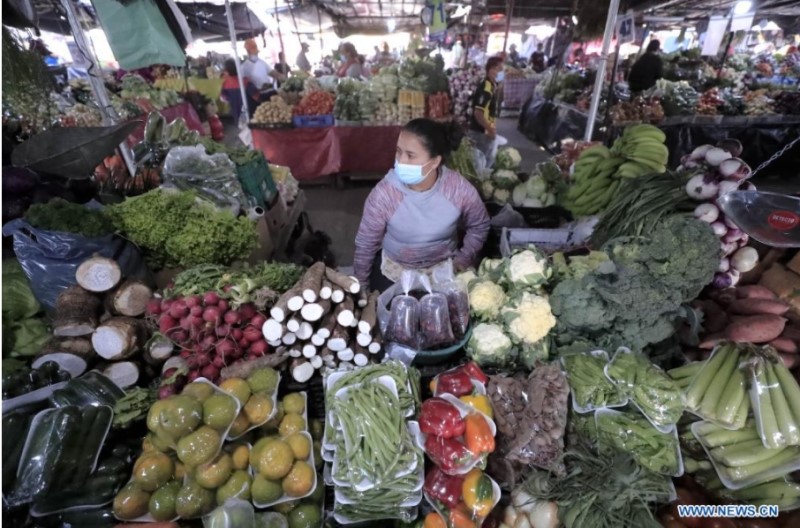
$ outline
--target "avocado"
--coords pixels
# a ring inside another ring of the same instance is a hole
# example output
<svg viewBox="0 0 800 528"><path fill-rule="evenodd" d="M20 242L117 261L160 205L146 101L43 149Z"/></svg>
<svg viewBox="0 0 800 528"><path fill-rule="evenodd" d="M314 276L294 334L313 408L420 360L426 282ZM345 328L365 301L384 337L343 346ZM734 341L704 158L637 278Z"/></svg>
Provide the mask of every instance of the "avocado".
<svg viewBox="0 0 800 528"><path fill-rule="evenodd" d="M205 489L195 482L189 480L180 490L176 498L176 514L182 518L189 519L199 517L213 510L215 504L213 491Z"/></svg>
<svg viewBox="0 0 800 528"><path fill-rule="evenodd" d="M148 503L150 498L150 494L140 488L132 481L122 489L115 497L113 503L113 512L120 520L132 520L148 513Z"/></svg>
<svg viewBox="0 0 800 528"><path fill-rule="evenodd" d="M219 433L214 429L208 426L202 426L195 431L179 439L176 452L179 459L188 466L193 467L203 464L211 460L218 452L220 448L222 440Z"/></svg>
<svg viewBox="0 0 800 528"><path fill-rule="evenodd" d="M162 486L151 495L149 502L149 514L157 521L170 521L176 517L176 502L177 496L182 486L180 481L176 480L172 480Z"/></svg>

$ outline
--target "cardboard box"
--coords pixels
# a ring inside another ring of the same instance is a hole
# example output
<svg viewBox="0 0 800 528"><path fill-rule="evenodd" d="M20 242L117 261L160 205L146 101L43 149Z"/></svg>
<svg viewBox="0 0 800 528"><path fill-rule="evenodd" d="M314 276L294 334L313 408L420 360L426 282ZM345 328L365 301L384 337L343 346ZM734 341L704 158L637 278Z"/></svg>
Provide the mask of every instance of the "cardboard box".
<svg viewBox="0 0 800 528"><path fill-rule="evenodd" d="M268 224L266 215L258 220L256 224L256 230L258 234L258 246L250 255L246 260L248 264L255 265L269 260L273 257L275 249L272 236Z"/></svg>

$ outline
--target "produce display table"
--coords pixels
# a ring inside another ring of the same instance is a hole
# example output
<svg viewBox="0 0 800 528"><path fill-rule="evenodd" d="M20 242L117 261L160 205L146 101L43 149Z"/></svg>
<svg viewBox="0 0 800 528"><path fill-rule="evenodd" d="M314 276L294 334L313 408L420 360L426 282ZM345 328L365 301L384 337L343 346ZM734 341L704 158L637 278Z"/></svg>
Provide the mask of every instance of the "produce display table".
<svg viewBox="0 0 800 528"><path fill-rule="evenodd" d="M188 101L174 106L167 107L159 111L166 120L169 123L180 117L184 118L189 129L194 130L203 135L204 131L203 124L198 115L194 107ZM128 144L133 145L141 141L144 135L144 127L145 117L140 117L141 124L128 138Z"/></svg>
<svg viewBox="0 0 800 528"><path fill-rule="evenodd" d="M305 180L347 172L378 172L382 174L389 170L394 162L397 139L401 126L376 126L350 127L337 126L322 128L270 129L252 129L253 147L262 151L271 163L289 167L297 180Z"/></svg>
<svg viewBox="0 0 800 528"><path fill-rule="evenodd" d="M209 78L188 77L188 88L198 92L207 97L217 104L218 110L220 114L228 114L228 106L220 97L223 81L219 78L207 79ZM186 91L187 83L184 79L176 78L171 78L167 79L159 79L155 81L154 86L161 89L171 89L178 92L182 92Z"/></svg>
<svg viewBox="0 0 800 528"><path fill-rule="evenodd" d="M503 107L507 109L521 109L525 103L533 94L538 81L534 79L526 79L506 79L503 84Z"/></svg>
<svg viewBox="0 0 800 528"><path fill-rule="evenodd" d="M771 115L754 117L742 116L681 116L669 117L657 125L667 135L666 144L670 152L669 166L674 167L681 163L680 158L699 145L714 144L723 139L737 139L743 144L743 151L740 157L754 168L777 152L792 140L800 135L800 116ZM800 148L796 147L778 162L770 166L769 172L786 173L797 177L797 168L800 163ZM610 139L620 136L624 127L615 126L610 128Z"/></svg>

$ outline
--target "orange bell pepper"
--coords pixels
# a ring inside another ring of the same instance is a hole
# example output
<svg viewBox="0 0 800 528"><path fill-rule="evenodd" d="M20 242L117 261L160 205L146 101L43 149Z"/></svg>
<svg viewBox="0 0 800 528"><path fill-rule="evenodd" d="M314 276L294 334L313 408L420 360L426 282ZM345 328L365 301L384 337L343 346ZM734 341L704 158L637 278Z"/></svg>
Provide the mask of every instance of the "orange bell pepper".
<svg viewBox="0 0 800 528"><path fill-rule="evenodd" d="M449 528L476 528L476 524L462 508L455 508L450 510L449 517Z"/></svg>
<svg viewBox="0 0 800 528"><path fill-rule="evenodd" d="M466 426L464 436L465 445L470 452L476 455L480 455L493 452L495 449L495 440L488 422L485 417L478 413L471 413L464 418Z"/></svg>
<svg viewBox="0 0 800 528"><path fill-rule="evenodd" d="M425 517L424 521L423 528L447 528L447 524L445 520L439 513L435 512L431 512Z"/></svg>

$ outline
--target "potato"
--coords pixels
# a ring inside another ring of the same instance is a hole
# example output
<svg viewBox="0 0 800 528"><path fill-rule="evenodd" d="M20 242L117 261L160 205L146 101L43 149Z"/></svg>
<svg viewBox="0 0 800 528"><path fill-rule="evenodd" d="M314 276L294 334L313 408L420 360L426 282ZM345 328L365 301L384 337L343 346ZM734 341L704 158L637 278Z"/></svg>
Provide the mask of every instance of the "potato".
<svg viewBox="0 0 800 528"><path fill-rule="evenodd" d="M796 342L792 340L785 337L781 336L767 343L778 351L783 353L787 353L794 354L798 352L798 347Z"/></svg>
<svg viewBox="0 0 800 528"><path fill-rule="evenodd" d="M738 299L763 299L774 300L778 298L771 290L761 285L752 285L748 286L743 286L736 288L736 294Z"/></svg>

